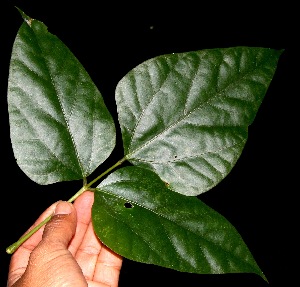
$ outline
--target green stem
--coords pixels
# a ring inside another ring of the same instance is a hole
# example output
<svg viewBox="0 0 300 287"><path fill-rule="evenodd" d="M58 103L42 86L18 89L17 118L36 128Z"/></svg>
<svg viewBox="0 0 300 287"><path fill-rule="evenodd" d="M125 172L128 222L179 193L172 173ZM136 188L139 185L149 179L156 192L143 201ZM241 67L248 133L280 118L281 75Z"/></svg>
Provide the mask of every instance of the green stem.
<svg viewBox="0 0 300 287"><path fill-rule="evenodd" d="M111 167L101 174L96 178L88 184L87 183L87 188L88 188L97 181L107 174L118 166L122 164L123 162L127 160L127 159L128 158L124 157L115 164Z"/></svg>
<svg viewBox="0 0 300 287"><path fill-rule="evenodd" d="M20 245L28 239L36 232L45 224L52 218L52 215L49 216L39 224L35 227L29 232L22 237L16 242L12 244L8 247L6 248L6 252L9 254L11 254L15 252Z"/></svg>
<svg viewBox="0 0 300 287"><path fill-rule="evenodd" d="M6 252L9 254L13 254L18 248L24 242L28 239L52 218L52 214L44 220L35 227L29 232L23 236L16 242L12 244L8 247L6 248ZM68 202L72 202L81 195L84 191L88 190L91 186L93 184L99 180L107 174L118 166L122 164L126 159L126 157L124 157L112 166L89 183L84 185L77 193L68 200Z"/></svg>
<svg viewBox="0 0 300 287"><path fill-rule="evenodd" d="M109 168L104 172L101 174L96 178L89 183L85 185L73 196L68 200L68 202L72 202L78 197L85 191L89 189L91 186L92 185L103 177L118 166L122 164L126 159L126 157L124 157L115 164Z"/></svg>

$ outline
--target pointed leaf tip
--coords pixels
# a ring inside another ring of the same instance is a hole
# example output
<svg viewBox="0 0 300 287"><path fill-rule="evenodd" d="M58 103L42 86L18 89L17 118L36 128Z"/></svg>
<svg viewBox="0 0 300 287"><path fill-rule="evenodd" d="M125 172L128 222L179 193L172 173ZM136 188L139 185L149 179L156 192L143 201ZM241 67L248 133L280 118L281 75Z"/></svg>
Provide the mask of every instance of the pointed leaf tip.
<svg viewBox="0 0 300 287"><path fill-rule="evenodd" d="M30 17L24 13L21 9L16 6L15 7L19 12L26 23L30 26L31 26L31 21L32 23L33 18Z"/></svg>

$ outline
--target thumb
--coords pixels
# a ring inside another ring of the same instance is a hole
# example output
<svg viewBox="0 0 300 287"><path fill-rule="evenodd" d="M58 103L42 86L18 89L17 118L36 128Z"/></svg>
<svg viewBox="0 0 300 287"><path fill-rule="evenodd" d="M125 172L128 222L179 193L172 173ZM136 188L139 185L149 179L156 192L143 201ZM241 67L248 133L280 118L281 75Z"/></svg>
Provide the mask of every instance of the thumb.
<svg viewBox="0 0 300 287"><path fill-rule="evenodd" d="M77 215L75 207L71 203L60 201L56 205L54 213L50 221L45 226L42 239L30 255L29 261L26 269L23 275L15 286L42 286L46 287L51 286L75 286L71 284L66 285L68 281L83 282L83 285L75 285L78 286L85 286L86 282L79 266L68 249L68 245L75 233L77 221ZM70 277L70 271L73 272L75 271L75 275Z"/></svg>
<svg viewBox="0 0 300 287"><path fill-rule="evenodd" d="M76 230L76 225L77 221L76 210L72 204L64 201L59 201L56 206L54 213L51 219L46 225L43 234L43 238L40 245L46 245L53 250L52 248L55 246L58 248L67 248L69 243L74 235Z"/></svg>

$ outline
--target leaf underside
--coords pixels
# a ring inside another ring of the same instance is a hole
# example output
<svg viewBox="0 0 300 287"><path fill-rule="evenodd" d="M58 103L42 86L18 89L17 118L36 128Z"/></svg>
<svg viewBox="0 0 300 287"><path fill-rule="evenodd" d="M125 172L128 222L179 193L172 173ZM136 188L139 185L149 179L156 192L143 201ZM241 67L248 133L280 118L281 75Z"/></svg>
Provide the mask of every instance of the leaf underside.
<svg viewBox="0 0 300 287"><path fill-rule="evenodd" d="M244 273L255 273L267 280L256 263L243 240L234 227L221 215L207 206L196 197L186 196L170 191L165 184L153 171L132 166L119 169L107 177L97 188L92 214L94 228L101 241L117 253L131 260L166 267L180 271L203 274Z"/></svg>
<svg viewBox="0 0 300 287"><path fill-rule="evenodd" d="M85 70L76 58L70 51L58 38L47 31L47 27L42 23L23 14L25 21L20 28L14 43L11 58L8 83L8 106L10 126L10 135L15 158L18 164L28 177L40 184L48 184L60 181L80 179L84 178L93 172L111 153L115 145L115 126L112 118L104 103L102 96Z"/></svg>
<svg viewBox="0 0 300 287"><path fill-rule="evenodd" d="M119 121L121 128L125 153L128 160L134 165L153 170L177 192L187 195L198 195L210 189L216 185L230 172L240 156L245 145L248 135L248 126L252 123L265 95L276 69L278 59L282 51L265 48L234 47L230 48L212 49L165 55L159 56L144 62L133 69L118 83L116 90L116 98Z"/></svg>

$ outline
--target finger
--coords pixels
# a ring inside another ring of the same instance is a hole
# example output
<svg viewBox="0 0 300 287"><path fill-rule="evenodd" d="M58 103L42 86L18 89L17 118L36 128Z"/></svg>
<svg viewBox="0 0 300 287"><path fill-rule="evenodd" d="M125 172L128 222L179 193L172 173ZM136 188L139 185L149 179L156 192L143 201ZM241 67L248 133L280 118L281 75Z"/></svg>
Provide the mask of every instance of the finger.
<svg viewBox="0 0 300 287"><path fill-rule="evenodd" d="M45 245L48 250L48 248L52 249L52 245L62 245L59 247L67 249L70 242L75 233L77 220L77 216L76 211L74 207L71 203L61 201L56 205L54 214L51 219L46 225L44 229L43 236L42 235L43 240L39 245Z"/></svg>
<svg viewBox="0 0 300 287"><path fill-rule="evenodd" d="M28 282L38 274L43 274L43 276L36 276L45 283L55 277L55 274L61 272L62 267L55 263L63 258L63 262L69 259L69 265L78 270L78 274L82 274L80 269L70 253L67 249L68 245L76 230L76 211L72 204L70 203L60 201L55 206L55 211L50 221L45 225L42 239L27 257L27 261L20 270L16 261L23 254L19 253L13 260L12 266L9 273L9 281L8 286L10 286L20 278L20 284L24 284L24 286L29 286L23 282ZM52 264L48 265L50 261Z"/></svg>
<svg viewBox="0 0 300 287"><path fill-rule="evenodd" d="M9 267L8 276L8 286L11 286L13 284L10 282L14 282L21 277L25 270L28 264L29 258L32 251L38 244L41 241L44 228L43 226L21 245L13 254L11 258ZM26 234L53 213L58 202L53 204L42 213L36 221L23 235L24 236Z"/></svg>
<svg viewBox="0 0 300 287"><path fill-rule="evenodd" d="M56 206L55 211L50 221L45 225L42 240L31 253L30 258L31 265L35 265L35 260L40 267L44 264L47 265L47 263L58 258L60 254L66 254L71 255L67 249L70 241L75 233L76 227L76 211L72 204L67 202L60 201Z"/></svg>
<svg viewBox="0 0 300 287"><path fill-rule="evenodd" d="M26 240L17 250L14 254L13 256L15 256L15 254L20 253L25 249L30 252L35 248L42 238L43 230L44 230L44 226L43 226ZM22 237L28 233L47 218L53 214L57 204L60 202L58 200L57 202L53 204L44 211L38 218L34 223L21 237Z"/></svg>
<svg viewBox="0 0 300 287"><path fill-rule="evenodd" d="M86 193L86 192L77 199L76 206L78 217L82 217L83 224L89 223L81 243L76 252L75 257L78 263L81 268L86 279L94 284L97 282L102 286L118 286L119 275L122 263L122 257L114 253L101 243L94 231L91 220L91 210L94 199L94 193L90 192ZM84 204L85 208L82 208Z"/></svg>
<svg viewBox="0 0 300 287"><path fill-rule="evenodd" d="M94 193L90 191L86 191L78 197L74 202L74 204L73 204L76 209L77 213L77 225L75 235L71 241L69 246L69 250L73 255L75 258L75 255L84 238L86 232L91 221L91 210L94 200Z"/></svg>
<svg viewBox="0 0 300 287"><path fill-rule="evenodd" d="M99 255L94 274L94 281L102 283L112 287L117 287L118 285L119 277L122 264L122 257L119 255L115 253L106 246L102 244L102 247Z"/></svg>
<svg viewBox="0 0 300 287"><path fill-rule="evenodd" d="M30 256L28 266L23 276L20 281L21 285L25 282L31 282L34 278L39 280L39 283L35 286L86 286L86 281L79 266L68 249L69 243L74 235L75 233L77 222L77 214L73 204L66 202L59 202L56 206L54 214L49 222L45 226L42 240L32 252Z"/></svg>
<svg viewBox="0 0 300 287"><path fill-rule="evenodd" d="M119 277L120 271L122 264L122 257L116 254L100 242L95 233L91 222L83 241L76 254L76 260L81 268L86 279L89 283L89 286L118 286Z"/></svg>
<svg viewBox="0 0 300 287"><path fill-rule="evenodd" d="M82 270L84 275L87 280L92 280L94 275L95 269L97 262L101 249L101 244L94 232L94 230L91 221L90 223L87 230L83 240L76 253L75 258Z"/></svg>

